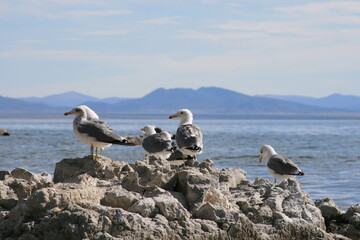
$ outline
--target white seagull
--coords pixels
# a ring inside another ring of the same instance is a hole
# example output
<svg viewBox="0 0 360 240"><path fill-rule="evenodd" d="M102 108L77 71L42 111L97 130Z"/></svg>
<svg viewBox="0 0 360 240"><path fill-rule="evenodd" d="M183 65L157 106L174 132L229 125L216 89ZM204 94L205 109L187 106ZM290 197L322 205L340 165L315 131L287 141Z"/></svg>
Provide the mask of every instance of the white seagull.
<svg viewBox="0 0 360 240"><path fill-rule="evenodd" d="M81 142L90 146L90 155L93 156L94 148L103 148L109 146L109 144L126 145L134 146L134 144L129 143L125 138L118 135L108 126L102 121L94 119L88 119L86 108L83 106L76 107L69 112L64 113L64 115L69 115L71 114L76 116L73 122L73 130L74 134ZM97 158L97 150L96 152L95 159Z"/></svg>
<svg viewBox="0 0 360 240"><path fill-rule="evenodd" d="M85 105L81 105L77 107L81 107L85 109L88 121L89 120L100 120L99 116L89 107ZM99 154L102 154L102 150L103 152L104 148L109 147L112 145L110 144L109 144L105 146L101 148L100 147L101 153ZM97 154L98 149L96 146L96 152Z"/></svg>
<svg viewBox="0 0 360 240"><path fill-rule="evenodd" d="M304 174L291 160L281 155L277 154L273 148L269 145L263 145L260 150L260 155L259 162L261 163L264 157L267 163L267 169L270 174L274 176L274 184L276 184L276 179L285 179L294 178L297 176L303 176Z"/></svg>
<svg viewBox="0 0 360 240"><path fill-rule="evenodd" d="M169 116L169 120L170 119L176 118L180 120L179 126L177 130L175 138L178 149L180 151L185 155L195 156L202 153L203 148L202 135L200 128L196 125L192 124L193 120L193 115L190 110L186 109L180 109L176 114Z"/></svg>
<svg viewBox="0 0 360 240"><path fill-rule="evenodd" d="M152 156L158 157L165 160L166 159L170 156L173 151L172 141L171 139L171 135L169 132L165 131L156 132L155 128L156 127L152 125L148 125L140 129L144 132L144 138L142 142L142 146L147 154L147 155Z"/></svg>

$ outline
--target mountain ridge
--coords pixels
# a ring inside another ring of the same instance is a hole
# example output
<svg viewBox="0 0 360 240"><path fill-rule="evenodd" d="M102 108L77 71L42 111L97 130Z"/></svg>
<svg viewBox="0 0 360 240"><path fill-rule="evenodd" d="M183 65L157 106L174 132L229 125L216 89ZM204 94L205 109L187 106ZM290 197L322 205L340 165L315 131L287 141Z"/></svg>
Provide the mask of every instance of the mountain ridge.
<svg viewBox="0 0 360 240"><path fill-rule="evenodd" d="M331 106L334 108L342 109L352 111L360 111L360 98L359 96L351 95L345 95L337 93L336 93L320 98L302 96L294 95L256 95L271 98L284 100L286 101L299 103L314 106L323 107L327 107Z"/></svg>
<svg viewBox="0 0 360 240"><path fill-rule="evenodd" d="M339 115L343 114L347 115L360 114L360 103L355 102L353 109L346 109L335 107L329 104L335 101L341 103L340 106L346 105L346 101L353 100L353 97L360 98L355 96L348 97L343 95L335 94L329 96L323 100L322 106L311 105L307 101L319 100L315 98L299 96L259 95L252 96L235 91L217 87L202 87L197 89L185 88L174 88L168 89L162 88L158 88L139 98L128 99L115 97L108 101L73 91L44 97L42 100L51 99L57 99L57 101L64 103L67 98L69 104L76 99L80 99L76 104L65 106L51 106L47 105L42 102L33 102L34 99L28 98L17 99L7 98L7 108L3 107L5 103L5 98L0 98L0 117L14 112L28 116L30 112L34 113L45 113L53 114L57 111L59 117L61 111L68 110L78 105L84 104L89 106L101 115L105 114L109 115L126 114L134 115L139 114L169 114L183 108L188 108L195 114L227 116L232 115L292 115L296 116L307 115ZM33 109L29 112L28 109Z"/></svg>

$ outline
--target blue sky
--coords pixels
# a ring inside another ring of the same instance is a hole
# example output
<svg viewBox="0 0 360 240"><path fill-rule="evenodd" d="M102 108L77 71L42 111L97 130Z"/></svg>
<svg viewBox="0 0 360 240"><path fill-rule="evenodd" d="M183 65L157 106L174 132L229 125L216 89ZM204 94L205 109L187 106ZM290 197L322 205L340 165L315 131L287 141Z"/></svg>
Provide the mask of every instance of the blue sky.
<svg viewBox="0 0 360 240"><path fill-rule="evenodd" d="M320 97L335 93L360 95L360 1L288 1L282 0L264 1L176 0L5 0L0 0L0 7L0 95L11 97L44 96L73 90L98 97L140 97L159 87L172 88L178 87L193 88L204 86L218 86L249 94L287 94Z"/></svg>

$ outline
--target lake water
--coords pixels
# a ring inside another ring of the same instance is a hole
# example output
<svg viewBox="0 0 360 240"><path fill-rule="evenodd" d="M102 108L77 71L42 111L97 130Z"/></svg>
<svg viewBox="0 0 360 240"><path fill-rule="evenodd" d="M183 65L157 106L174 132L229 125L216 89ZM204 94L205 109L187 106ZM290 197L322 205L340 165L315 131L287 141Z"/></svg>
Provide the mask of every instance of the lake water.
<svg viewBox="0 0 360 240"><path fill-rule="evenodd" d="M209 158L213 160L218 168L231 167L239 167L247 171L249 180L253 181L257 177L263 177L273 181L266 169L265 163L258 163L260 145L270 144L277 152L290 158L299 166L306 175L297 178L302 184L302 188L309 193L314 200L326 197L333 198L338 205L344 209L354 204L360 203L360 121L356 120L196 120L195 123L201 127L204 137L204 149L203 154L199 156L199 161ZM56 163L65 158L82 157L89 154L89 147L79 142L72 133L72 118L61 120L0 120L0 128L5 128L10 132L10 136L0 137L0 170L11 170L17 167L25 168L35 173L46 172L53 174ZM178 120L161 119L135 120L105 119L107 123L121 135L127 135L140 134L140 128L148 124L155 125L174 133L178 124ZM141 147L112 146L104 151L104 155L114 160L132 162L143 157L144 153Z"/></svg>

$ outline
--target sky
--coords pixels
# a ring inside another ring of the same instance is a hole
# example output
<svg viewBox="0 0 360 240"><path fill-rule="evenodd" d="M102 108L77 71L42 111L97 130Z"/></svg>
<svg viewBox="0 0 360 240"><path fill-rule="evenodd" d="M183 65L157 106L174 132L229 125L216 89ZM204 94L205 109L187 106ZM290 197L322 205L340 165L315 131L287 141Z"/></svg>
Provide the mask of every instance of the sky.
<svg viewBox="0 0 360 240"><path fill-rule="evenodd" d="M97 0L0 0L0 95L10 97L46 96L71 91L75 91L97 97L141 97L157 88L198 88L204 86L217 86L251 95L264 94L299 95L321 97L336 93L351 95L360 95L360 1L248 0Z"/></svg>

